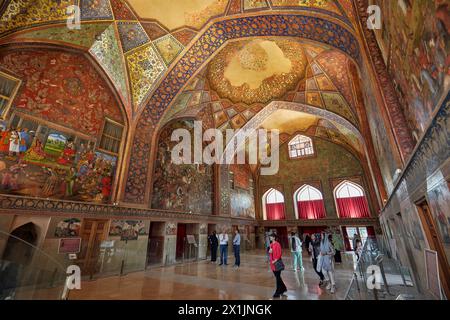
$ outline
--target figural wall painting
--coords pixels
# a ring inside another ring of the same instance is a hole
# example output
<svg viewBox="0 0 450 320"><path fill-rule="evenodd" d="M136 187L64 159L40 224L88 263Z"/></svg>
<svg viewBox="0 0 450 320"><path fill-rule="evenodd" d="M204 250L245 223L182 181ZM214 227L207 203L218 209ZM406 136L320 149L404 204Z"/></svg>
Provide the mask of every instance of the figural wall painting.
<svg viewBox="0 0 450 320"><path fill-rule="evenodd" d="M105 83L87 60L82 55L50 50L38 50L32 49L0 53L0 62L5 69L22 79L23 83L8 114L0 126L0 193L37 197L96 202L109 202L118 159L121 138L123 131L123 121L120 109Z"/></svg>

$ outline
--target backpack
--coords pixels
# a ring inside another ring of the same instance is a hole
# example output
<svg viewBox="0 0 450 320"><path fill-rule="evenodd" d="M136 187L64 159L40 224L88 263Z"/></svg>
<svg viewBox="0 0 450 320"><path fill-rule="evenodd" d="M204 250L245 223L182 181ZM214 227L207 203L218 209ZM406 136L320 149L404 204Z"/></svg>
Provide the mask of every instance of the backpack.
<svg viewBox="0 0 450 320"><path fill-rule="evenodd" d="M296 251L297 247L296 245L296 241L295 237L292 237L291 241L292 243L292 251Z"/></svg>

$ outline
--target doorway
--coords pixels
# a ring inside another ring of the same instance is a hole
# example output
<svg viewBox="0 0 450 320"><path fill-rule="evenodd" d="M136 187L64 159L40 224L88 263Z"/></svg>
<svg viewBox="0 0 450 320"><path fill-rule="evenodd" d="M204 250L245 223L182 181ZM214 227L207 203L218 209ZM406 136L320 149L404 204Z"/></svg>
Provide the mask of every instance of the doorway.
<svg viewBox="0 0 450 320"><path fill-rule="evenodd" d="M15 229L8 238L1 260L13 262L20 265L26 266L31 262L34 251L34 248L30 244L34 246L37 244L37 234L36 225L30 222Z"/></svg>
<svg viewBox="0 0 450 320"><path fill-rule="evenodd" d="M99 270L99 266L98 261L100 253L100 248L101 242L105 240L107 233L109 224L109 220L91 219L84 219L83 222L80 234L81 236L81 250L77 260L80 267L83 275L88 275L92 278Z"/></svg>
<svg viewBox="0 0 450 320"><path fill-rule="evenodd" d="M146 267L153 265L157 265L162 263L164 247L165 222L153 222L153 220L150 224L150 228L149 233L147 249L147 256Z"/></svg>
<svg viewBox="0 0 450 320"><path fill-rule="evenodd" d="M178 223L177 230L176 250L176 259L182 259L184 254L186 237L186 224L180 223Z"/></svg>
<svg viewBox="0 0 450 320"><path fill-rule="evenodd" d="M420 218L431 250L437 251L439 266L439 271L442 288L444 290L446 297L450 297L450 268L445 251L443 246L443 242L438 232L432 215L428 204L426 200L424 200L416 205L418 209Z"/></svg>

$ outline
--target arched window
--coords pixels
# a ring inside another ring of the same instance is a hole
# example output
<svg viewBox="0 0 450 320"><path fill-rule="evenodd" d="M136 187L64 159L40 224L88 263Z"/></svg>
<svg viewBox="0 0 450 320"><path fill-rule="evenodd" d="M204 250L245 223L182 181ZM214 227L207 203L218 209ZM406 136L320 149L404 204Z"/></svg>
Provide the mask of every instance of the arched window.
<svg viewBox="0 0 450 320"><path fill-rule="evenodd" d="M263 212L264 220L284 220L285 218L284 197L281 192L275 189L271 188L264 194L262 199L263 203Z"/></svg>
<svg viewBox="0 0 450 320"><path fill-rule="evenodd" d="M335 188L334 192L339 218L369 218L370 214L366 197L365 197L363 188L359 185L355 183L348 181L344 181Z"/></svg>
<svg viewBox="0 0 450 320"><path fill-rule="evenodd" d="M295 211L297 219L321 219L326 217L325 208L322 193L317 189L309 185L304 185L297 190L294 194Z"/></svg>
<svg viewBox="0 0 450 320"><path fill-rule="evenodd" d="M315 154L314 153L312 139L306 136L302 135L297 135L290 141L288 145L290 158L299 158L307 156Z"/></svg>

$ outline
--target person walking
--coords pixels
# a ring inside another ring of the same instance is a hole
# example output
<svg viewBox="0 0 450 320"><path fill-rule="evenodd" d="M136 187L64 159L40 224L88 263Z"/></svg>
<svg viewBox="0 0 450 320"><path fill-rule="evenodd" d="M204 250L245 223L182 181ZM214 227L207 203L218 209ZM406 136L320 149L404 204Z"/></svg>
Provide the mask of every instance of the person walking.
<svg viewBox="0 0 450 320"><path fill-rule="evenodd" d="M212 263L216 263L217 257L217 251L219 242L215 229L209 237L209 241L211 250L211 261Z"/></svg>
<svg viewBox="0 0 450 320"><path fill-rule="evenodd" d="M276 290L273 296L274 298L278 298L288 290L284 283L281 277L281 273L284 269L284 265L282 261L282 251L281 246L278 239L278 236L274 234L269 235L271 242L269 251L270 257L270 265L275 277L276 281Z"/></svg>
<svg viewBox="0 0 450 320"><path fill-rule="evenodd" d="M228 248L228 244L229 238L227 233L226 232L225 228L224 228L219 236L220 252L220 264L218 265L228 265L227 262Z"/></svg>
<svg viewBox="0 0 450 320"><path fill-rule="evenodd" d="M318 261L318 266L324 275L328 283L326 289L331 291L330 293L334 294L336 290L335 278L334 273L334 263L333 258L335 254L335 250L330 240L329 236L324 232L321 233L320 250L320 255L321 257L319 263Z"/></svg>
<svg viewBox="0 0 450 320"><path fill-rule="evenodd" d="M235 233L235 235L233 239L233 250L235 258L235 262L234 266L235 268L239 268L240 266L240 250L241 236L238 228L236 228Z"/></svg>
<svg viewBox="0 0 450 320"><path fill-rule="evenodd" d="M311 255L314 271L316 272L320 279L319 286L323 286L325 282L325 278L321 270L317 271L318 258L320 254L320 236L315 234L311 234L311 240L309 246L309 251Z"/></svg>
<svg viewBox="0 0 450 320"><path fill-rule="evenodd" d="M300 239L296 233L292 232L291 235L291 252L293 259L293 268L295 272L300 271L304 271L302 257L302 243ZM297 269L298 266L298 271Z"/></svg>

